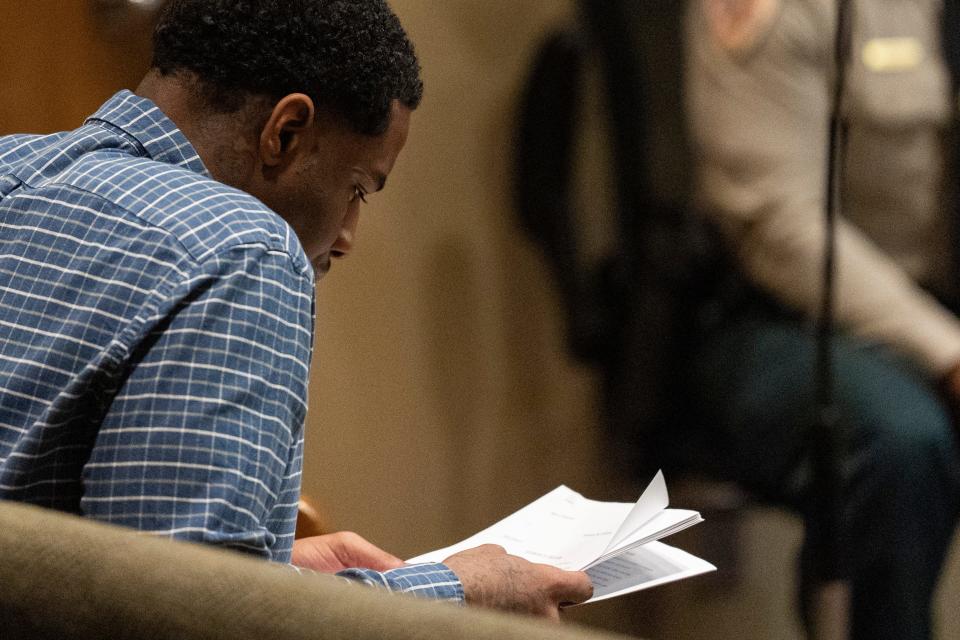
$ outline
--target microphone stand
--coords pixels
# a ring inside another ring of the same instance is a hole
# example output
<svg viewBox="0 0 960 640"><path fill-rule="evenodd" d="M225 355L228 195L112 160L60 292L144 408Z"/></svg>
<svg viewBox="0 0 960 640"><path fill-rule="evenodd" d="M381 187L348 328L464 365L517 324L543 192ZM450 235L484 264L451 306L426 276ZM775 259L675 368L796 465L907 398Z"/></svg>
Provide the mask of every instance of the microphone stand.
<svg viewBox="0 0 960 640"><path fill-rule="evenodd" d="M841 468L844 442L839 413L834 400L833 340L834 326L833 320L836 266L836 217L842 203L842 176L848 127L841 110L846 66L851 51L850 0L838 0L834 49L835 69L827 161L822 307L817 329L815 378L816 400L816 414L811 434L813 470L814 519L810 519L809 546L818 556L813 559L814 579L812 586L809 621L811 637L820 640L841 640L849 637L849 613L850 591L840 552L840 540L845 534L843 523L843 504L844 480Z"/></svg>

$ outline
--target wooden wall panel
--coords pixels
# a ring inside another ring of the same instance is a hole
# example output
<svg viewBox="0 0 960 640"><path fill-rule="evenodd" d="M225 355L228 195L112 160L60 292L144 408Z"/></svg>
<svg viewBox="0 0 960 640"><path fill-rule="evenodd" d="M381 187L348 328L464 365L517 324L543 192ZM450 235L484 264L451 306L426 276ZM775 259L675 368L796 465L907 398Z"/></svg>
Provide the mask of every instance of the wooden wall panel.
<svg viewBox="0 0 960 640"><path fill-rule="evenodd" d="M149 60L149 25L145 15L100 11L93 0L0 0L0 76L3 84L0 93L0 133L23 132L46 132L75 128L107 98L120 88L133 88L146 70Z"/></svg>

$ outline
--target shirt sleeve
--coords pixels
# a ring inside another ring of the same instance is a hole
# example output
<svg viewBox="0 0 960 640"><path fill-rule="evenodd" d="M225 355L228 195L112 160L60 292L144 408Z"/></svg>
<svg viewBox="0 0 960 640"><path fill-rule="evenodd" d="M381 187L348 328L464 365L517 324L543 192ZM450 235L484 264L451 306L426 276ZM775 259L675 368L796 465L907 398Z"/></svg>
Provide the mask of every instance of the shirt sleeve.
<svg viewBox="0 0 960 640"><path fill-rule="evenodd" d="M298 273L285 253L254 244L234 248L202 261L155 294L156 308L144 310L142 326L132 328L127 364L84 469L81 509L86 516L160 535L239 549L281 562L289 562L296 519L302 459L302 441L313 326L313 282L308 273Z"/></svg>
<svg viewBox="0 0 960 640"><path fill-rule="evenodd" d="M442 563L426 563L406 566L384 572L379 572L369 569L352 568L340 572L336 575L367 585L384 588L390 591L410 594L425 598L454 602L462 605L465 601L462 583L452 571Z"/></svg>
<svg viewBox="0 0 960 640"><path fill-rule="evenodd" d="M687 104L698 166L699 199L704 210L715 218L746 276L781 302L814 318L819 312L822 281L824 187L832 73L833 14L828 3L782 1L777 18L750 51L731 53L716 44L701 0L694 4L689 18ZM867 341L887 344L918 363L936 378L960 361L960 323L861 230L842 218L837 229L837 275L836 317L839 324Z"/></svg>

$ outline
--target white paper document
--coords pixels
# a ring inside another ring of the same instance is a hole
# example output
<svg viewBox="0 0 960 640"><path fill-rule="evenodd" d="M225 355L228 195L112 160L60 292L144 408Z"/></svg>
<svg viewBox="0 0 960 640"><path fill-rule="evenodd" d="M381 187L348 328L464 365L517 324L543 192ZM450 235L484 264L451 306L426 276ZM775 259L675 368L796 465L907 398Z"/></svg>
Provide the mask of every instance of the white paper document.
<svg viewBox="0 0 960 640"><path fill-rule="evenodd" d="M636 503L604 502L587 499L565 486L561 486L486 529L454 545L412 558L408 562L439 562L455 553L484 544L498 544L508 552L534 562L549 564L568 570L585 570L594 583L594 594L589 603L715 570L713 565L688 553L655 541L703 521L698 512L668 508L669 500L662 472L658 472Z"/></svg>

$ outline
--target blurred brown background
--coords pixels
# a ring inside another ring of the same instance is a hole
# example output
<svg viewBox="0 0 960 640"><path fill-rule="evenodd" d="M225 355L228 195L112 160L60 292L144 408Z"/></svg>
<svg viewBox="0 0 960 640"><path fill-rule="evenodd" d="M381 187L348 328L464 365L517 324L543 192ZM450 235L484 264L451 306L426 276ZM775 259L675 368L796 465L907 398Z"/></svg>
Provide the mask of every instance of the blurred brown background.
<svg viewBox="0 0 960 640"><path fill-rule="evenodd" d="M594 498L634 500L640 483L615 476L603 462L593 372L576 366L566 354L558 297L541 256L517 228L510 194L511 142L517 97L535 47L547 28L573 16L570 0L392 0L419 51L427 94L414 118L409 141L384 193L376 195L363 212L359 248L321 283L303 488L334 528L354 530L399 555L409 556L454 542L562 483ZM0 133L73 129L115 90L135 87L148 63L151 2L75 0L0 1ZM800 533L796 521L775 512L754 507L733 521L733 538L709 522L673 541L716 562L716 547L722 534L741 554L717 574L570 611L569 619L653 638L799 638L792 612L792 567ZM960 637L960 618L951 605L960 593L960 571L952 567L941 592L942 637ZM603 134L590 128L584 157L598 158Z"/></svg>

